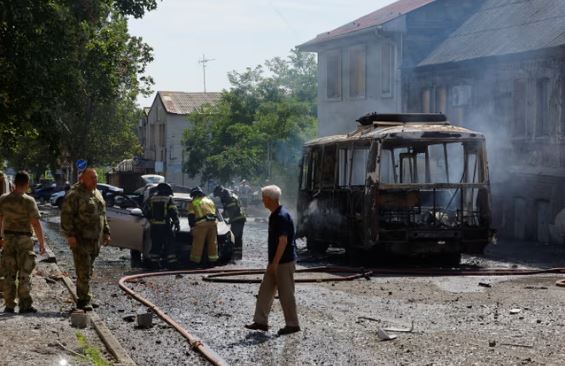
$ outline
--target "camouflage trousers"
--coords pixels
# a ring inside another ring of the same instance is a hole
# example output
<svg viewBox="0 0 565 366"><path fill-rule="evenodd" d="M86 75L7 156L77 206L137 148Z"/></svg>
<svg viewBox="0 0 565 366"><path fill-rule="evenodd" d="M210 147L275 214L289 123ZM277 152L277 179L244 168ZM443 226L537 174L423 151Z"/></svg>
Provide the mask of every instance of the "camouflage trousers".
<svg viewBox="0 0 565 366"><path fill-rule="evenodd" d="M90 282L92 275L94 262L99 253L100 247L99 239L89 239L77 238L77 245L72 249L75 268L77 278L76 281L76 290L78 298L77 305L89 305L92 298L90 291Z"/></svg>
<svg viewBox="0 0 565 366"><path fill-rule="evenodd" d="M3 294L6 308L15 308L15 304L16 295L19 300L19 304L20 310L29 308L32 304L31 291L31 274L36 265L35 260L36 256L33 250L34 244L30 236L18 235L6 234L2 251L1 260L1 267L4 275ZM18 286L16 286L16 278L18 282Z"/></svg>

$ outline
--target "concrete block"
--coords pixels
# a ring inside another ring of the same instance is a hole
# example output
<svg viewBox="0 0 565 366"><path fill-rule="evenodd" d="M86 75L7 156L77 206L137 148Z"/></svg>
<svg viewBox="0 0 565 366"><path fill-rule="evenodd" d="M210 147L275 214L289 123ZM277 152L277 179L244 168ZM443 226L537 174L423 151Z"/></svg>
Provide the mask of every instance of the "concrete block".
<svg viewBox="0 0 565 366"><path fill-rule="evenodd" d="M141 313L136 316L138 328L145 329L152 327L153 312L147 312L145 313Z"/></svg>
<svg viewBox="0 0 565 366"><path fill-rule="evenodd" d="M80 310L76 310L71 313L71 325L76 328L83 329L87 327L89 322L89 319L87 315L84 311Z"/></svg>

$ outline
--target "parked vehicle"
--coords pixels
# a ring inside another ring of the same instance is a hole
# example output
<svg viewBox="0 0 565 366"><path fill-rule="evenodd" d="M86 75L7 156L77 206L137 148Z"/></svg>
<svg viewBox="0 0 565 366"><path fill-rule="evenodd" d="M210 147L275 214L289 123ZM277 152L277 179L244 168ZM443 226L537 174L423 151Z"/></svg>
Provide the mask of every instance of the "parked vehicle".
<svg viewBox="0 0 565 366"><path fill-rule="evenodd" d="M355 259L367 251L408 256L438 257L450 264L459 263L462 252L482 252L492 236L489 180L484 136L477 132L451 125L442 114L369 114L359 119L360 126L352 133L319 138L306 143L301 168L298 205L297 237L306 237L308 249L313 252L323 252L331 245L346 248Z"/></svg>
<svg viewBox="0 0 565 366"><path fill-rule="evenodd" d="M107 216L111 230L112 240L110 245L131 250L133 264L137 265L145 261L149 254L151 247L151 240L149 231L150 225L148 221L143 215L140 204L133 198L120 192L105 196L107 204ZM179 210L180 232L175 234L175 247L178 261L180 266L188 264L192 240L191 232L187 217L187 207L191 198L189 194L181 193L175 193L173 198ZM234 236L218 211L218 248L221 263L228 263L232 258L233 252Z"/></svg>
<svg viewBox="0 0 565 366"><path fill-rule="evenodd" d="M102 193L103 196L108 193L123 193L123 189L119 187L108 184L102 183L98 183L96 186L98 190Z"/></svg>
<svg viewBox="0 0 565 366"><path fill-rule="evenodd" d="M52 206L61 207L65 196L66 194L66 190L63 190L52 194L50 197L49 201Z"/></svg>
<svg viewBox="0 0 565 366"><path fill-rule="evenodd" d="M39 202L47 202L50 198L53 193L59 192L64 190L64 186L57 186L57 184L53 182L54 183L45 183L37 186L32 190L31 195Z"/></svg>

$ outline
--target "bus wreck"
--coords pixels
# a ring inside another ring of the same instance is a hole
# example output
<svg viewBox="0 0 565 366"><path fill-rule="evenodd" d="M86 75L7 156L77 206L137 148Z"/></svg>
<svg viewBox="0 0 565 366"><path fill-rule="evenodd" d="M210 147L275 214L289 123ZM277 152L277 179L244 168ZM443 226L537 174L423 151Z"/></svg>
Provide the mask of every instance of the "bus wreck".
<svg viewBox="0 0 565 366"><path fill-rule="evenodd" d="M321 254L330 246L344 247L354 258L368 251L375 251L384 255L389 254L414 257L433 257L449 264L458 264L462 252L480 253L492 238L489 178L484 136L480 133L451 125L442 114L373 114L360 117L358 129L351 133L319 138L305 143L299 185L297 232L299 237L306 237L308 250Z"/></svg>

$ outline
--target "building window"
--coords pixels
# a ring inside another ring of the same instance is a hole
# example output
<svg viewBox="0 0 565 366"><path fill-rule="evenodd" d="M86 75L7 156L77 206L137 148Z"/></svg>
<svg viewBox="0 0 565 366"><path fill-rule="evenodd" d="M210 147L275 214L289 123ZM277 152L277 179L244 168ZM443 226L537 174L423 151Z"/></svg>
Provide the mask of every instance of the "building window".
<svg viewBox="0 0 565 366"><path fill-rule="evenodd" d="M560 132L561 136L565 136L565 79L562 79L561 82L561 130Z"/></svg>
<svg viewBox="0 0 565 366"><path fill-rule="evenodd" d="M431 88L423 88L421 92L421 111L424 113L430 113L431 111Z"/></svg>
<svg viewBox="0 0 565 366"><path fill-rule="evenodd" d="M514 80L513 93L513 112L512 137L524 137L526 134L526 81L522 79Z"/></svg>
<svg viewBox="0 0 565 366"><path fill-rule="evenodd" d="M361 97L365 97L366 64L366 51L364 46L360 46L356 47L349 48L349 96L353 98Z"/></svg>
<svg viewBox="0 0 565 366"><path fill-rule="evenodd" d="M437 87L435 91L436 96L435 101L435 108L433 112L438 113L446 113L447 103L447 90L445 86L440 86L442 87Z"/></svg>
<svg viewBox="0 0 565 366"><path fill-rule="evenodd" d="M149 147L153 149L155 145L155 126L156 125L152 124L150 126L150 133L149 140L150 140Z"/></svg>
<svg viewBox="0 0 565 366"><path fill-rule="evenodd" d="M536 136L548 136L550 132L550 124L549 101L549 79L545 78L537 79L536 88L536 121L537 119L536 128Z"/></svg>
<svg viewBox="0 0 565 366"><path fill-rule="evenodd" d="M327 54L326 57L326 71L327 93L327 99L337 99L341 98L341 59L341 55L339 51L335 51Z"/></svg>
<svg viewBox="0 0 565 366"><path fill-rule="evenodd" d="M164 124L160 124L159 127L159 146L163 147L165 144L165 126Z"/></svg>
<svg viewBox="0 0 565 366"><path fill-rule="evenodd" d="M447 106L447 91L446 87L442 86L441 87L423 88L421 92L421 111L424 113L445 113Z"/></svg>
<svg viewBox="0 0 565 366"><path fill-rule="evenodd" d="M381 97L393 97L394 79L394 65L395 61L394 46L393 44L387 42L382 45L381 64Z"/></svg>

